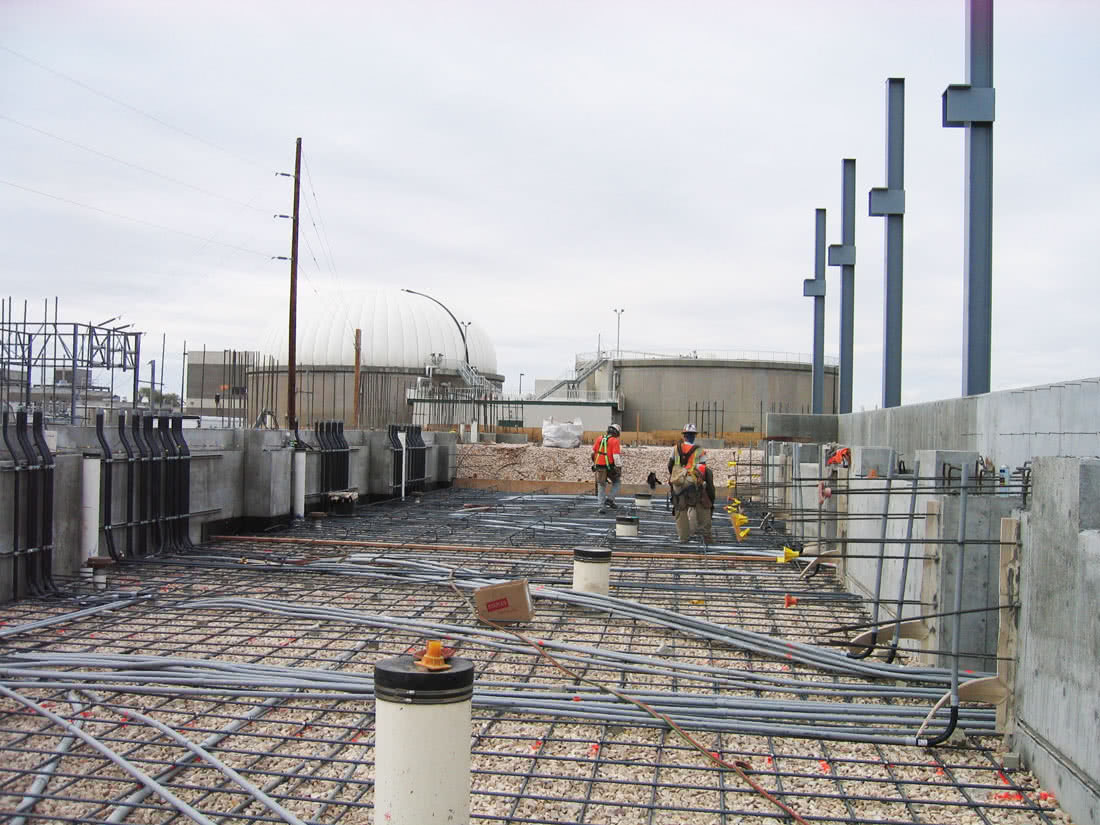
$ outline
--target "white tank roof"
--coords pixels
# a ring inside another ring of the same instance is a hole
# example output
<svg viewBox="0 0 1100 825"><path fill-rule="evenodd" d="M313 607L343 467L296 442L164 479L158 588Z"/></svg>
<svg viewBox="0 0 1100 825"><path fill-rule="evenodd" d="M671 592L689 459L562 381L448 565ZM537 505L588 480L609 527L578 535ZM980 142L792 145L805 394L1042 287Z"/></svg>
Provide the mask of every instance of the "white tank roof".
<svg viewBox="0 0 1100 825"><path fill-rule="evenodd" d="M365 366L406 368L418 371L431 362L433 352L449 362L464 360L465 352L460 327L444 308L431 299L392 288L360 288L321 295L299 291L296 361L302 365L354 365L354 330L362 330L361 363ZM481 373L496 374L497 366L495 347L478 322L472 322L466 330L470 364ZM271 324L262 351L283 365L287 361L288 323L284 320ZM460 322L473 320L447 298L440 298Z"/></svg>

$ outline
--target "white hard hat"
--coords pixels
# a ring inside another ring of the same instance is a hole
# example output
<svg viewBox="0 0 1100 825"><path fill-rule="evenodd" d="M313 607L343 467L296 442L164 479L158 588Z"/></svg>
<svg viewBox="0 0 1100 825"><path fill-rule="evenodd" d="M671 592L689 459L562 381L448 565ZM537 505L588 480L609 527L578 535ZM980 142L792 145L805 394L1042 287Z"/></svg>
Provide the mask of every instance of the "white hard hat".
<svg viewBox="0 0 1100 825"><path fill-rule="evenodd" d="M695 423L688 423L683 428L682 432L687 433L697 433L697 429Z"/></svg>
<svg viewBox="0 0 1100 825"><path fill-rule="evenodd" d="M612 430L616 433L621 433L621 427L617 424L611 423L607 429Z"/></svg>

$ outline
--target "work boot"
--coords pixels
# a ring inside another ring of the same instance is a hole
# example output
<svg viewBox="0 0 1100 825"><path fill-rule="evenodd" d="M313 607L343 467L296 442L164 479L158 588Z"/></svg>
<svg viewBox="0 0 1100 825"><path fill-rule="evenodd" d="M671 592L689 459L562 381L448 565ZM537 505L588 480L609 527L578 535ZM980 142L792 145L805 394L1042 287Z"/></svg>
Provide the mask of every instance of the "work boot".
<svg viewBox="0 0 1100 825"><path fill-rule="evenodd" d="M606 507L613 509L617 509L617 505L613 500L609 500L607 501L606 502Z"/></svg>

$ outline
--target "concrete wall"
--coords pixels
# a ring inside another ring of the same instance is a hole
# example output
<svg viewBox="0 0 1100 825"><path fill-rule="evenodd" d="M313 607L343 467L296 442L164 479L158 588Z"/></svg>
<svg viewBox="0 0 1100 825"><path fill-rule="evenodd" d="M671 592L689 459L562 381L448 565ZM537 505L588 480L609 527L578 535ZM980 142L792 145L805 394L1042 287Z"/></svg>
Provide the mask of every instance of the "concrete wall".
<svg viewBox="0 0 1100 825"><path fill-rule="evenodd" d="M1016 684L1016 745L1025 762L1077 823L1100 823L1100 585L1100 460L1071 458L1039 458L1034 463L1034 495L1030 510L1021 519L1022 559L1020 581L1019 650Z"/></svg>
<svg viewBox="0 0 1100 825"><path fill-rule="evenodd" d="M293 451L290 434L276 430L187 429L184 434L192 455L190 470L190 538L199 544L207 524L241 518L273 519L288 518L291 510L291 475ZM94 427L56 427L58 450L54 475L54 536L53 571L58 576L74 575L80 563L80 515L83 453L101 453ZM350 446L349 485L365 496L389 496L394 455L383 431L349 431L345 433ZM12 514L15 474L9 471L0 473L0 602L13 598ZM428 486L449 485L456 475L456 436L452 433L425 433ZM112 524L127 522L127 463L123 460L111 464ZM315 451L306 452L306 503L319 501L321 453ZM135 532L120 528L113 530L116 549L125 555L130 537L136 541ZM117 429L108 429L108 438L115 459L125 456L118 442ZM98 547L93 555L108 555L108 546L101 528ZM102 477L100 512L106 479ZM11 468L10 460L0 466ZM139 516L135 503L134 520Z"/></svg>
<svg viewBox="0 0 1100 825"><path fill-rule="evenodd" d="M911 457L918 449L943 449L972 451L991 458L995 465L1014 468L1037 456L1090 456L1100 454L1100 428L1097 411L1100 407L1100 378L1060 383L839 416L837 441L843 444L890 444L904 456Z"/></svg>
<svg viewBox="0 0 1100 825"><path fill-rule="evenodd" d="M929 480L945 462L958 465L975 460L976 454L935 451L919 452L920 472L915 499L913 470L887 481L891 450L881 447L853 447L851 468L820 465L817 445L772 443L767 477L773 485L769 505L788 518L787 529L793 539L813 541L820 531L825 540L840 538L845 551L839 562L846 589L866 597L869 611L877 600L880 621L949 611L953 610L960 520L958 481L953 489L942 489ZM1019 496L996 495L992 486L987 494L968 494L963 567L962 610L979 610L998 606L998 588L1000 519L1008 516L1019 503ZM963 614L959 637L962 669L995 672L998 635L997 613L990 611ZM904 639L899 647L949 652L954 638L954 621L940 616L925 620L929 635L920 644ZM824 479L837 493L818 508L818 479ZM908 566L902 561L911 506L914 516ZM930 652L923 660L938 666L950 666L950 655ZM884 559L879 567L880 545Z"/></svg>

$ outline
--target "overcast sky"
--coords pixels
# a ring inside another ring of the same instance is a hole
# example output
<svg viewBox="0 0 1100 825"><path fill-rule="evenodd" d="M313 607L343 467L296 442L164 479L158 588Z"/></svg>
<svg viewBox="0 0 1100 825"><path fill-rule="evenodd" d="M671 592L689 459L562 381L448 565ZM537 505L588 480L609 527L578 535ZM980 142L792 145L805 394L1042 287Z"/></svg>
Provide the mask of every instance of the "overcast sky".
<svg viewBox="0 0 1100 825"><path fill-rule="evenodd" d="M61 319L99 322L118 315L148 333L143 352L159 359L161 335L167 335L168 387L178 386L181 348L257 348L287 302L289 238L290 182L295 137L304 138L301 299L366 285L406 287L429 293L481 324L494 340L506 387L568 372L575 353L615 344L617 308L621 308L623 349L708 349L811 352L812 300L802 297L802 279L812 276L814 208L828 209L828 242L840 242L841 160L857 158L855 409L876 407L881 400L883 219L866 216L867 189L885 185L885 80L906 78L906 180L903 399L906 403L958 396L962 372L964 131L941 126L941 93L965 78L965 0L807 0L803 2L361 2L0 0L0 233L2 292L41 318L43 298L60 297ZM1096 375L1097 233L1100 185L1100 4L1092 0L1002 0L995 9L993 389ZM839 269L828 268L826 353L838 351Z"/></svg>

